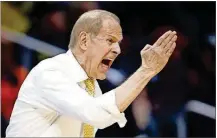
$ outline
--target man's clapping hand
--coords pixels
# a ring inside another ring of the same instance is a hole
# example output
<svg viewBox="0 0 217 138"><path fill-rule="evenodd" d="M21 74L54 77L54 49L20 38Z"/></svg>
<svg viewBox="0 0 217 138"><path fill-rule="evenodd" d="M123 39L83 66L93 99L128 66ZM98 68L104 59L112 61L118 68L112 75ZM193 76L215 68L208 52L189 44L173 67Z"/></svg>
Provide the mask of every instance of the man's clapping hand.
<svg viewBox="0 0 217 138"><path fill-rule="evenodd" d="M173 52L176 46L176 44L177 36L175 31L168 31L165 33L152 45L147 44L141 51L142 64L141 68L148 70L155 75L161 71L165 66Z"/></svg>

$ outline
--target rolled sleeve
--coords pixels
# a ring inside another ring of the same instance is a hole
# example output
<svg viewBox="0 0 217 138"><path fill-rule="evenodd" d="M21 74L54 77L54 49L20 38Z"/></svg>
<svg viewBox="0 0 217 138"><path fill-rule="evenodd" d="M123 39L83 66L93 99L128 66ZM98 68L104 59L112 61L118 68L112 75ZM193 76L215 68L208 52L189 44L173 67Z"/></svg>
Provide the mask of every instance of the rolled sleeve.
<svg viewBox="0 0 217 138"><path fill-rule="evenodd" d="M120 113L120 112L117 106L116 102L116 98L115 91L113 90L110 91L104 94L98 98L96 99L98 103L102 103L102 108L103 108L108 111L111 115L114 121L118 123L121 128L124 127L127 121L125 117L125 114L124 113Z"/></svg>
<svg viewBox="0 0 217 138"><path fill-rule="evenodd" d="M74 82L71 82L66 75L62 72L58 70L46 70L39 74L37 81L38 85L38 90L40 94L41 98L41 103L63 115L67 115L78 119L85 123L92 125L100 129L107 127L117 122L120 127L124 127L126 123L126 119L124 113L120 113L117 107L115 100L115 92L111 91L98 97L94 98L88 95L88 93Z"/></svg>

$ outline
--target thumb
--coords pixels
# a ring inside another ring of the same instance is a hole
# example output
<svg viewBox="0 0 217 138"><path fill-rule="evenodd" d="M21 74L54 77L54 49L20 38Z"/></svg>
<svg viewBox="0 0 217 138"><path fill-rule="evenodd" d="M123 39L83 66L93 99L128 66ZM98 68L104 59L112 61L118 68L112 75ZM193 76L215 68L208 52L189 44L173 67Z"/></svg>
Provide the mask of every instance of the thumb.
<svg viewBox="0 0 217 138"><path fill-rule="evenodd" d="M150 44L146 44L144 48L141 50L141 54L152 47L151 46Z"/></svg>

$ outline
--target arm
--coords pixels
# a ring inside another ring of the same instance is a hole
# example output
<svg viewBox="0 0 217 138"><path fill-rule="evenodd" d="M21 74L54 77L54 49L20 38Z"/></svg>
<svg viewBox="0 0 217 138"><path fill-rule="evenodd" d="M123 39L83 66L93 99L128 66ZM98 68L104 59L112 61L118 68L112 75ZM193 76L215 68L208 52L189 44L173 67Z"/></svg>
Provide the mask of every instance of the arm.
<svg viewBox="0 0 217 138"><path fill-rule="evenodd" d="M115 89L116 93L116 97L117 105L121 113L122 112L134 101L134 100L140 93L151 79L153 77L153 73L148 70L146 70L140 67L129 79L120 86Z"/></svg>
<svg viewBox="0 0 217 138"><path fill-rule="evenodd" d="M115 104L115 94L113 90L103 95L96 98L90 97L86 91L79 87L75 82L71 82L68 78L64 73L57 69L49 69L47 70L39 71L36 81L37 91L39 93L41 98L39 102L48 107L56 111L60 114L70 116L77 119L82 121L82 122L90 124L100 129L107 127L117 122L124 122L123 124L119 124L120 126L124 126L126 122L124 114L119 112Z"/></svg>
<svg viewBox="0 0 217 138"><path fill-rule="evenodd" d="M115 89L116 93L116 103L120 112L123 112L141 92L150 80L153 77L163 69L167 62L168 62L169 58L174 50L176 45L175 41L177 40L176 32L168 31L160 37L157 41L153 46L149 45L146 45L141 52L142 64L140 68L125 82L120 86Z"/></svg>

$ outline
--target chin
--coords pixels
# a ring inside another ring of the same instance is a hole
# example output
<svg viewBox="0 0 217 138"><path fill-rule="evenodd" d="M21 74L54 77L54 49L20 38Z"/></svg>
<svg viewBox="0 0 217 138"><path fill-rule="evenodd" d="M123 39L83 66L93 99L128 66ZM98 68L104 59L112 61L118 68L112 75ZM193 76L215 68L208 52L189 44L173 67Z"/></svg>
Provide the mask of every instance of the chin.
<svg viewBox="0 0 217 138"><path fill-rule="evenodd" d="M105 80L106 78L106 74L99 74L97 77L98 80Z"/></svg>

